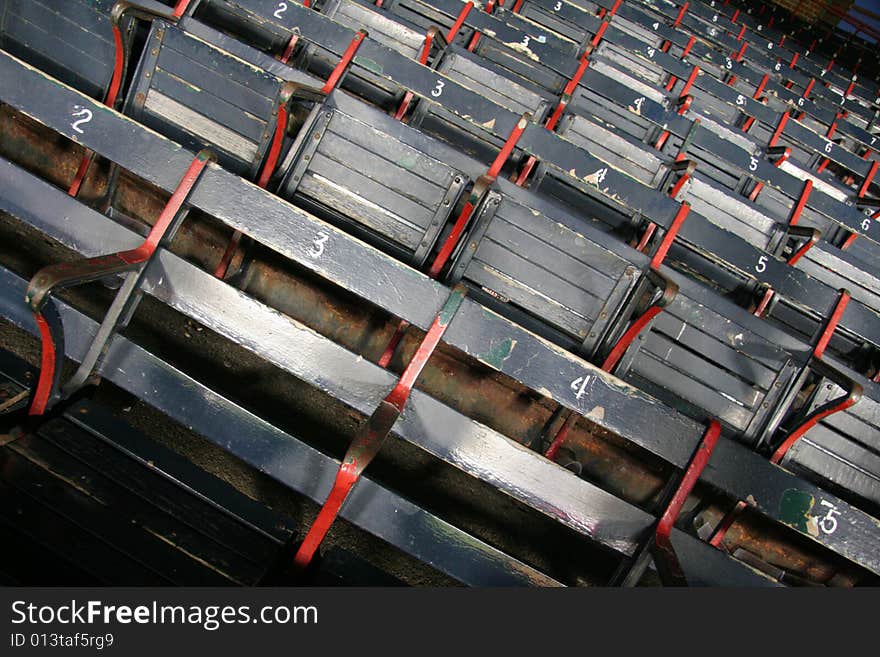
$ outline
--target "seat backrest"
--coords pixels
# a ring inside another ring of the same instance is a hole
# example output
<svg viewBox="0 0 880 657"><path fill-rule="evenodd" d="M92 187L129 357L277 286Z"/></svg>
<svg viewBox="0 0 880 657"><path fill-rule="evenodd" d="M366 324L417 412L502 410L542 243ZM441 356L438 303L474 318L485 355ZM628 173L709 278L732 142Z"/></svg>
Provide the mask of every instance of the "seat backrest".
<svg viewBox="0 0 880 657"><path fill-rule="evenodd" d="M126 103L125 111L132 117L194 151L206 147L214 150L223 166L241 175L253 178L257 173L274 134L280 92L283 81L274 75L172 25L158 20L153 24Z"/></svg>
<svg viewBox="0 0 880 657"><path fill-rule="evenodd" d="M812 477L817 477L832 488L851 492L880 508L880 385L863 380L864 394L856 404L845 410L826 417L813 427L790 448L785 457L784 466L807 473ZM810 405L811 410L842 395L843 391L833 383L822 381Z"/></svg>
<svg viewBox="0 0 880 657"><path fill-rule="evenodd" d="M113 0L86 2L82 0L0 0L0 48L38 68L94 98L103 100L112 77L115 59L115 43L109 15Z"/></svg>
<svg viewBox="0 0 880 657"><path fill-rule="evenodd" d="M591 356L614 325L640 277L638 269L622 256L594 241L576 226L576 220L565 220L565 214L545 206L539 211L505 194L492 191L481 206L466 244L451 270L451 282L464 281L482 294L486 302L525 326L587 357Z"/></svg>
<svg viewBox="0 0 880 657"><path fill-rule="evenodd" d="M332 18L338 23L355 30L366 29L372 39L403 54L408 57L414 59L418 56L424 42L425 34L394 20L387 15L378 12L354 0L331 0L321 11L326 15Z"/></svg>
<svg viewBox="0 0 880 657"><path fill-rule="evenodd" d="M778 410L788 404L807 357L805 347L794 356L779 344L798 345L795 341L768 327L745 310L687 281L683 282L676 298L629 347L615 373L621 378L637 386L700 421L716 418L733 434L750 443L758 442L771 433L779 419Z"/></svg>
<svg viewBox="0 0 880 657"><path fill-rule="evenodd" d="M424 263L465 187L468 177L446 163L436 141L401 123L392 120L366 105L350 102L343 111L334 103L332 98L314 109L292 147L279 192L282 196L309 209L325 219L342 224L360 236L416 266Z"/></svg>
<svg viewBox="0 0 880 657"><path fill-rule="evenodd" d="M583 116L571 115L563 120L557 131L568 140L585 149L591 154L617 169L624 171L640 182L651 187L656 187L667 176L668 168L662 161L658 153L645 145L626 138Z"/></svg>

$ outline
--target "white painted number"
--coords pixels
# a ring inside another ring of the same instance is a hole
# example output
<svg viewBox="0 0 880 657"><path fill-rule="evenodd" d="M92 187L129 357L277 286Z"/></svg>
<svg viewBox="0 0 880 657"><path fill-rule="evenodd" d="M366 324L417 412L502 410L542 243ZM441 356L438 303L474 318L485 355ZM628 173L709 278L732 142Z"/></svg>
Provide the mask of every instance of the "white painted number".
<svg viewBox="0 0 880 657"><path fill-rule="evenodd" d="M736 99L736 104L739 106L745 105L745 98L742 94L738 94L738 95Z"/></svg>
<svg viewBox="0 0 880 657"><path fill-rule="evenodd" d="M718 19L718 15L716 14L717 15L713 15L712 20L713 23L717 23Z"/></svg>
<svg viewBox="0 0 880 657"><path fill-rule="evenodd" d="M762 273L766 270L767 260L767 256L760 256L756 265L755 269L758 273Z"/></svg>
<svg viewBox="0 0 880 657"><path fill-rule="evenodd" d="M828 141L825 145L824 148L824 152L826 153L830 153L832 149L832 142Z"/></svg>
<svg viewBox="0 0 880 657"><path fill-rule="evenodd" d="M654 48L650 47L647 48L647 53L649 57L649 58L653 58L655 53L656 52Z"/></svg>
<svg viewBox="0 0 880 657"><path fill-rule="evenodd" d="M655 31L659 29L659 22L656 22L652 24L652 26Z"/></svg>
<svg viewBox="0 0 880 657"><path fill-rule="evenodd" d="M804 99L805 98L802 97L798 98L798 106L801 107L802 107L804 103Z"/></svg>
<svg viewBox="0 0 880 657"><path fill-rule="evenodd" d="M637 113L641 113L641 107L644 101L645 101L645 97L639 97L634 101L634 105Z"/></svg>
<svg viewBox="0 0 880 657"><path fill-rule="evenodd" d="M758 161L755 157L750 157L749 168L750 171L756 171L758 167Z"/></svg>
<svg viewBox="0 0 880 657"><path fill-rule="evenodd" d="M83 117L71 123L71 128L82 135L84 132L80 126L90 122L93 117L92 111L79 105L74 105L74 111L71 115L74 117Z"/></svg>
<svg viewBox="0 0 880 657"><path fill-rule="evenodd" d="M273 15L276 18L281 19L283 14L287 11L289 5L285 2L279 2L276 10Z"/></svg>
<svg viewBox="0 0 880 657"><path fill-rule="evenodd" d="M732 69L732 60L728 58L725 61L725 66L728 70Z"/></svg>
<svg viewBox="0 0 880 657"><path fill-rule="evenodd" d="M325 245L330 236L320 231L313 241L313 248L307 254L313 258L318 258L322 256L325 249Z"/></svg>
<svg viewBox="0 0 880 657"><path fill-rule="evenodd" d="M523 38L522 44L524 47L528 47L530 42L530 36L526 34Z"/></svg>
<svg viewBox="0 0 880 657"><path fill-rule="evenodd" d="M554 11L558 11L557 12L562 8L562 2L558 0L554 6Z"/></svg>
<svg viewBox="0 0 880 657"><path fill-rule="evenodd" d="M575 392L575 398L579 400L585 393L585 389L592 376L588 375L583 377L579 377L572 382L570 386L571 390Z"/></svg>
<svg viewBox="0 0 880 657"><path fill-rule="evenodd" d="M712 37L716 36L717 32L717 31L714 27L709 29L709 33Z"/></svg>
<svg viewBox="0 0 880 657"><path fill-rule="evenodd" d="M867 218L862 221L861 226L862 230L868 232L871 226L871 218Z"/></svg>
<svg viewBox="0 0 880 657"><path fill-rule="evenodd" d="M781 66L780 62L777 62L774 67L774 70L778 72L779 71L781 70Z"/></svg>
<svg viewBox="0 0 880 657"><path fill-rule="evenodd" d="M433 97L437 97L441 96L443 88L445 84L442 80L438 80L434 89L431 90L431 94Z"/></svg>
<svg viewBox="0 0 880 657"><path fill-rule="evenodd" d="M820 529L825 533L830 535L834 533L838 526L838 519L834 516L839 516L841 513L835 505L823 499L820 504L828 508L827 512L818 522Z"/></svg>
<svg viewBox="0 0 880 657"><path fill-rule="evenodd" d="M757 30L758 32L762 31L763 27L762 25L758 25Z"/></svg>
<svg viewBox="0 0 880 657"><path fill-rule="evenodd" d="M594 174L592 174L596 176L596 181L597 187L599 183L603 182L605 178L608 171L607 167L601 169Z"/></svg>
<svg viewBox="0 0 880 657"><path fill-rule="evenodd" d="M767 48L768 50L772 50L773 46L773 44L772 42L768 42L767 44Z"/></svg>

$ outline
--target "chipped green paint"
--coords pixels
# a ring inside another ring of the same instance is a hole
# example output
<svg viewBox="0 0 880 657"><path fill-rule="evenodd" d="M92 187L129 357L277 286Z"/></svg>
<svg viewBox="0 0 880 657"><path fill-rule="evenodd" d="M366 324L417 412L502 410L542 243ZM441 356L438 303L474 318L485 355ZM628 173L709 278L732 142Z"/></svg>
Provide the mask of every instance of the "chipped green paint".
<svg viewBox="0 0 880 657"><path fill-rule="evenodd" d="M370 71L379 75L383 75L384 70L381 64L372 59L359 56L355 56L352 61L356 64Z"/></svg>
<svg viewBox="0 0 880 657"><path fill-rule="evenodd" d="M504 362L511 354L516 344L516 340L507 337L499 342L491 342L489 351L481 356L482 359L495 369L501 370Z"/></svg>
<svg viewBox="0 0 880 657"><path fill-rule="evenodd" d="M438 320L441 325L448 325L457 311L466 295L466 289L459 285L455 287L439 313Z"/></svg>
<svg viewBox="0 0 880 657"><path fill-rule="evenodd" d="M815 503L815 498L807 492L796 489L787 489L784 493L780 500L779 507L779 517L782 522L804 533L810 533L809 530L810 513Z"/></svg>
<svg viewBox="0 0 880 657"><path fill-rule="evenodd" d="M406 154L398 160L397 164L406 169L410 170L419 162L418 157L414 154Z"/></svg>

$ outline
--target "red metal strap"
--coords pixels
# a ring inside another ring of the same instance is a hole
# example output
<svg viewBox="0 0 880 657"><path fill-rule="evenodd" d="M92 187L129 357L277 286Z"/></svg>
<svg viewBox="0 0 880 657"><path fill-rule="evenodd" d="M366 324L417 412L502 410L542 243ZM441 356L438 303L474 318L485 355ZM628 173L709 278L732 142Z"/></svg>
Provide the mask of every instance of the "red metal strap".
<svg viewBox="0 0 880 657"><path fill-rule="evenodd" d="M569 410L567 416L544 455L548 460L554 460L560 448L564 442L578 418L578 414Z"/></svg>
<svg viewBox="0 0 880 657"><path fill-rule="evenodd" d="M604 36L604 34L607 29L609 24L607 20L603 20L595 35L592 38L590 42L591 47L596 48ZM583 55L586 57L589 51Z"/></svg>
<svg viewBox="0 0 880 657"><path fill-rule="evenodd" d="M319 513L309 529L294 558L295 565L299 568L306 568L310 563L349 494L365 469L376 456L406 404L416 380L440 341L452 318L460 306L466 292L464 288L459 286L454 289L431 325L416 352L396 384L361 428L351 443L337 473L334 484Z"/></svg>
<svg viewBox="0 0 880 657"><path fill-rule="evenodd" d="M39 329L41 342L41 362L39 378L34 393L28 415L37 416L42 415L45 411L49 400L55 375L56 361L56 352L55 343L48 323L40 312L34 314Z"/></svg>
<svg viewBox="0 0 880 657"><path fill-rule="evenodd" d="M775 291L771 288L768 288L765 292L761 300L753 313L753 315L759 318L763 318L772 299L775 295Z"/></svg>
<svg viewBox="0 0 880 657"><path fill-rule="evenodd" d="M295 32L291 34L291 36L285 49L279 59L283 64L288 64L300 37L299 33Z"/></svg>
<svg viewBox="0 0 880 657"><path fill-rule="evenodd" d="M805 434L822 419L852 406L859 401L860 391L858 395L848 395L843 399L831 405L825 405L809 416L801 425L797 427L776 450L771 457L771 462L778 465L792 446Z"/></svg>
<svg viewBox="0 0 880 657"><path fill-rule="evenodd" d="M739 62L743 58L745 53L748 46L747 42L743 41L742 45L740 48L740 50L733 54L732 59Z"/></svg>
<svg viewBox="0 0 880 657"><path fill-rule="evenodd" d="M792 69L794 68L799 56L799 52L795 52L789 65L789 68Z"/></svg>
<svg viewBox="0 0 880 657"><path fill-rule="evenodd" d="M689 6L689 2L685 2L681 7L675 20L672 26L674 28L678 28Z"/></svg>
<svg viewBox="0 0 880 657"><path fill-rule="evenodd" d="M819 236L819 232L814 232L814 235L809 239L788 259L787 263L789 266L793 266L818 242Z"/></svg>
<svg viewBox="0 0 880 657"><path fill-rule="evenodd" d="M520 12L524 0L516 0L516 1L512 9L512 12L516 14Z"/></svg>
<svg viewBox="0 0 880 657"><path fill-rule="evenodd" d="M690 174L686 173L685 172L673 186L668 194L671 198L675 199L679 192L680 192L684 185L690 177ZM685 154L681 154L675 159L683 158Z"/></svg>
<svg viewBox="0 0 880 657"><path fill-rule="evenodd" d="M790 115L787 110L781 115L774 132L770 140L768 145L771 147L775 146L783 132L788 120Z"/></svg>
<svg viewBox="0 0 880 657"><path fill-rule="evenodd" d="M653 257L650 264L652 269L659 269L663 262L681 226L684 222L690 210L690 204L686 201L681 203L678 211Z"/></svg>
<svg viewBox="0 0 880 657"><path fill-rule="evenodd" d="M755 92L753 95L753 99L757 100L763 92L769 80L769 74L765 74L757 87Z"/></svg>
<svg viewBox="0 0 880 657"><path fill-rule="evenodd" d="M806 87L802 95L802 97L806 99L809 95L812 90L812 89L815 84L815 78L811 78Z"/></svg>
<svg viewBox="0 0 880 657"><path fill-rule="evenodd" d="M706 467L717 444L721 431L721 426L719 422L713 419L704 433L697 448L688 465L682 480L672 499L661 517L655 532L655 557L662 561L670 575L678 579L684 577L670 538L673 527L687 499Z"/></svg>
<svg viewBox="0 0 880 657"><path fill-rule="evenodd" d="M785 147L783 153L773 162L774 166L779 167L791 156L792 151L790 147Z"/></svg>
<svg viewBox="0 0 880 657"><path fill-rule="evenodd" d="M472 197L466 202L454 224L450 233L447 237L429 269L428 274L431 278L436 278L442 270L452 253L459 239L465 228L478 200Z"/></svg>
<svg viewBox="0 0 880 657"><path fill-rule="evenodd" d="M859 235L858 233L852 232L841 245L840 248L842 250L847 250L858 237Z"/></svg>
<svg viewBox="0 0 880 657"><path fill-rule="evenodd" d="M185 12L192 0L178 0L173 10L173 16L177 18L181 17Z"/></svg>
<svg viewBox="0 0 880 657"><path fill-rule="evenodd" d="M258 186L262 188L266 187L280 157L283 140L287 125L288 115L285 102L278 104L276 125L270 149L257 182Z"/></svg>
<svg viewBox="0 0 880 657"><path fill-rule="evenodd" d="M455 22L452 26L447 34L446 39L447 43L453 43L466 19L468 15L474 6L474 1L469 0L462 8Z"/></svg>
<svg viewBox="0 0 880 657"><path fill-rule="evenodd" d="M836 328L851 297L849 290L841 289L840 295L832 312L813 350L813 356L817 359L821 359L828 344Z"/></svg>
<svg viewBox="0 0 880 657"><path fill-rule="evenodd" d="M636 247L637 251L644 253L647 246L656 231L657 227L656 223L650 222L643 234L639 242Z"/></svg>
<svg viewBox="0 0 880 657"><path fill-rule="evenodd" d="M629 346L633 341L650 321L663 310L663 306L652 305L635 320L621 337L603 362L601 367L604 371L611 372L617 365Z"/></svg>
<svg viewBox="0 0 880 657"><path fill-rule="evenodd" d="M572 77L567 83L561 95L560 100L551 116L546 120L545 127L549 130L553 130L561 117L573 92L576 88L583 76L589 64L588 56L589 48L581 58L578 67Z"/></svg>
<svg viewBox="0 0 880 657"><path fill-rule="evenodd" d="M742 501L738 501L734 508L724 516L723 520L708 541L713 547L720 548L723 539L727 532L740 514L746 508L747 504Z"/></svg>
<svg viewBox="0 0 880 657"><path fill-rule="evenodd" d="M730 20L732 21L730 22L736 23L736 21L739 15L740 11L739 9L736 9L733 15Z"/></svg>
<svg viewBox="0 0 880 657"><path fill-rule="evenodd" d="M667 130L662 132L655 144L655 149L661 150L670 136L670 132Z"/></svg>
<svg viewBox="0 0 880 657"><path fill-rule="evenodd" d="M736 38L737 41L742 41L746 28L745 24L741 28L739 33Z"/></svg>
<svg viewBox="0 0 880 657"><path fill-rule="evenodd" d="M687 95L696 78L700 71L699 66L694 66L694 67L685 84L679 94L680 99Z"/></svg>
<svg viewBox="0 0 880 657"><path fill-rule="evenodd" d="M877 172L879 163L875 160L872 164L858 192L858 198L863 198L866 194Z"/></svg>
<svg viewBox="0 0 880 657"><path fill-rule="evenodd" d="M508 158L509 158L528 123L529 117L523 116L517 122L499 153L490 167L487 173L488 176L493 179L497 177Z"/></svg>
<svg viewBox="0 0 880 657"><path fill-rule="evenodd" d="M339 62L331 73L321 91L323 94L328 94L335 88L357 51L367 34L365 30L360 30L352 40L343 54Z"/></svg>
<svg viewBox="0 0 880 657"><path fill-rule="evenodd" d="M809 197L813 187L813 182L811 179L807 179L804 184L801 194L793 210L789 220L789 225L792 226L796 225Z"/></svg>
<svg viewBox="0 0 880 657"><path fill-rule="evenodd" d="M696 36L691 36L688 42L682 52L681 58L684 59L690 52L696 40Z"/></svg>
<svg viewBox="0 0 880 657"><path fill-rule="evenodd" d="M146 261L152 256L208 162L213 156L206 151L201 151L190 164L159 216L141 245L135 248L106 256L99 256L100 259L117 259L128 265L135 265ZM48 323L38 310L35 315L40 332L42 346L41 367L39 378L29 412L30 415L41 415L45 412L52 386L56 365L55 345Z"/></svg>
<svg viewBox="0 0 880 657"><path fill-rule="evenodd" d="M522 187L524 186L532 171L537 163L537 159L533 156L528 156L526 162L522 168L515 181L515 185Z"/></svg>
<svg viewBox="0 0 880 657"><path fill-rule="evenodd" d="M758 181L752 191L748 196L749 200L754 202L758 196L764 185L763 182Z"/></svg>
<svg viewBox="0 0 880 657"><path fill-rule="evenodd" d="M610 18L614 16L621 5L622 4L622 0L616 0L616 2L608 13L608 17Z"/></svg>

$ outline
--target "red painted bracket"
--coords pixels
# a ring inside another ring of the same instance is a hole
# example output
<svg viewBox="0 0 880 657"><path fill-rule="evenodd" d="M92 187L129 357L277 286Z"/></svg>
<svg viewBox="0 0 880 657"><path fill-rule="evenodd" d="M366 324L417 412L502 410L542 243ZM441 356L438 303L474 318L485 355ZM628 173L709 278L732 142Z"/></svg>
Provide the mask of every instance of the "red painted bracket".
<svg viewBox="0 0 880 657"><path fill-rule="evenodd" d="M862 386L821 360L851 297L849 290L841 289L838 299L826 321L813 348L811 368L833 380L845 389L845 394L828 402L817 408L802 421L775 450L770 459L774 464L779 464L790 449L797 441L822 419L852 406L860 400L863 392Z"/></svg>
<svg viewBox="0 0 880 657"><path fill-rule="evenodd" d="M872 164L861 185L858 192L858 198L864 198L872 182L880 165L875 159Z"/></svg>
<svg viewBox="0 0 880 657"><path fill-rule="evenodd" d="M797 202L793 209L789 219L789 226L796 226L807 202L813 187L813 183L812 179L807 179Z"/></svg>
<svg viewBox="0 0 880 657"><path fill-rule="evenodd" d="M680 25L689 7L689 3L685 2L681 7L672 25L672 27L677 29Z"/></svg>
<svg viewBox="0 0 880 657"><path fill-rule="evenodd" d="M466 288L460 285L453 289L397 383L379 405L354 437L342 461L333 486L320 511L307 533L294 558L294 564L300 569L309 565L351 491L360 478L363 472L377 455L395 423L402 413L418 377L436 348L467 293Z"/></svg>
<svg viewBox="0 0 880 657"><path fill-rule="evenodd" d="M359 47L368 34L366 30L359 30L350 43L344 52L340 60L321 89L321 93L328 94L336 87L355 55Z"/></svg>
<svg viewBox="0 0 880 657"><path fill-rule="evenodd" d="M57 365L56 346L49 324L41 312L53 291L103 279L116 274L132 271L150 259L156 251L181 209L208 162L215 159L211 151L204 150L199 152L187 169L164 208L141 245L133 249L106 255L85 259L78 262L50 265L39 270L31 280L26 293L26 301L35 315L41 334L42 350L40 374L29 411L29 415L42 415L52 400L53 390L57 381L55 369Z"/></svg>
<svg viewBox="0 0 880 657"><path fill-rule="evenodd" d="M449 43L453 43L465 21L468 15L474 6L474 2L470 0L461 8L458 16L448 32L446 36L446 41Z"/></svg>
<svg viewBox="0 0 880 657"><path fill-rule="evenodd" d="M671 541L671 533L675 523L687 499L706 467L718 442L721 431L721 424L713 418L705 431L696 450L690 460L680 483L656 528L654 538L654 550L655 562L664 585L686 585L687 581Z"/></svg>

